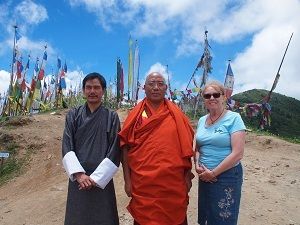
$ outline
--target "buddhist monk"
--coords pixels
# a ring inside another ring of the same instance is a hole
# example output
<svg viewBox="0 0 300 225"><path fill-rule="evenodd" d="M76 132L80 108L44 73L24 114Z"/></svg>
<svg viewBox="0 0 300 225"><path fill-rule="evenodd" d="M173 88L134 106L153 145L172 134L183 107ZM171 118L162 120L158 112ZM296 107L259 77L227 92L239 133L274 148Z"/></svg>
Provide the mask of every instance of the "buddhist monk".
<svg viewBox="0 0 300 225"><path fill-rule="evenodd" d="M146 78L144 88L146 97L130 112L119 135L122 152L122 161L125 185L125 192L131 199L127 208L133 217L135 225L186 225L187 221L188 193L191 187L191 180L194 176L191 172L191 158L193 155L192 145L194 133L188 119L176 105L165 98L167 87L164 77L159 72L152 72Z"/></svg>

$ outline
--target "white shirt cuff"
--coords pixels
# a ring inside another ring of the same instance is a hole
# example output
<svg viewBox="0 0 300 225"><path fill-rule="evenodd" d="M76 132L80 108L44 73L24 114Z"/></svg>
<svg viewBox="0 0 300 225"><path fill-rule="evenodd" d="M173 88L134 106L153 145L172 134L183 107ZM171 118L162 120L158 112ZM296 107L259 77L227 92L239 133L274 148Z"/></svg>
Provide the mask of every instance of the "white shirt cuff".
<svg viewBox="0 0 300 225"><path fill-rule="evenodd" d="M103 189L104 189L116 173L118 169L118 168L110 159L106 158L105 158L99 165L96 169L90 176L93 179L97 185L99 187Z"/></svg>
<svg viewBox="0 0 300 225"><path fill-rule="evenodd" d="M83 167L81 165L74 151L70 151L64 156L62 161L63 163L64 168L67 174L71 181L75 181L75 178L73 174L80 172L86 173Z"/></svg>

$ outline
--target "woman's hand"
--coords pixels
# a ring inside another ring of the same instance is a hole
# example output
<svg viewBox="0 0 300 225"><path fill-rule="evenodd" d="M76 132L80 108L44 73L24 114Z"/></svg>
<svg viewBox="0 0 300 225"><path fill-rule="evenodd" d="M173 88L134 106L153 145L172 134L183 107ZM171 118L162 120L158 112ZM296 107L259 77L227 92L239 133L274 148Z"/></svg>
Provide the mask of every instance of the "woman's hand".
<svg viewBox="0 0 300 225"><path fill-rule="evenodd" d="M200 180L205 181L203 182L208 182L212 183L217 181L217 179L213 171L212 171L208 169L203 165L201 167L203 168L203 172L199 174L198 172Z"/></svg>
<svg viewBox="0 0 300 225"><path fill-rule="evenodd" d="M198 164L199 163L195 162L195 169L198 174L200 174L204 172L205 171L203 166Z"/></svg>

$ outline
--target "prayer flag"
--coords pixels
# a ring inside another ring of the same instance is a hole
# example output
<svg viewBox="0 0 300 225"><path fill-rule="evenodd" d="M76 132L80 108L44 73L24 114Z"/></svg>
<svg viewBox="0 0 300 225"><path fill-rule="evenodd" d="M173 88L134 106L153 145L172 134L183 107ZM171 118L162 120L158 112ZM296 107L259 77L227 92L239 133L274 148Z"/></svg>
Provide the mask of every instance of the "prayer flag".
<svg viewBox="0 0 300 225"><path fill-rule="evenodd" d="M129 62L128 69L128 100L130 100L130 96L132 84L133 68L133 63L132 54L133 56L132 49L132 40L130 35L129 42L129 55L128 60L129 58L128 64Z"/></svg>
<svg viewBox="0 0 300 225"><path fill-rule="evenodd" d="M43 80L45 71L43 70L45 69L41 68L38 74L38 80Z"/></svg>
<svg viewBox="0 0 300 225"><path fill-rule="evenodd" d="M67 73L67 65L65 60L64 68L64 72Z"/></svg>
<svg viewBox="0 0 300 225"><path fill-rule="evenodd" d="M136 39L135 46L134 57L133 72L132 89L132 99L133 101L137 101L138 97L138 89L139 71L140 58L139 53L139 47Z"/></svg>
<svg viewBox="0 0 300 225"><path fill-rule="evenodd" d="M57 58L57 68L60 69L61 67L61 59L59 58Z"/></svg>
<svg viewBox="0 0 300 225"><path fill-rule="evenodd" d="M43 60L47 61L47 54L46 50L44 51Z"/></svg>
<svg viewBox="0 0 300 225"><path fill-rule="evenodd" d="M17 30L16 28L15 33L16 42L21 39L22 36L21 36Z"/></svg>

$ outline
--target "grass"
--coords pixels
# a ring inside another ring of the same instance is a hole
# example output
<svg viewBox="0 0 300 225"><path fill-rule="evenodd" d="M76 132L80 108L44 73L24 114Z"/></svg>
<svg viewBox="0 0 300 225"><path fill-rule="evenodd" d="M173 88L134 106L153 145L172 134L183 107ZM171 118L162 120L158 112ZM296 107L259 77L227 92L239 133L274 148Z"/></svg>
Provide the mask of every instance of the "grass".
<svg viewBox="0 0 300 225"><path fill-rule="evenodd" d="M4 140L3 143L5 147L5 151L6 151L11 155L6 159L1 159L4 161L1 161L0 174L0 185L2 185L14 177L19 174L21 168L23 163L22 160L17 159L16 156L18 152L18 147L15 142L9 141L8 143L4 143Z"/></svg>
<svg viewBox="0 0 300 225"><path fill-rule="evenodd" d="M10 153L10 156L2 162L0 164L2 163L2 166L0 166L0 187L1 186L8 182L10 180L24 173L26 165L29 163L31 155L35 153L35 149L34 148L30 148L26 149L26 154L22 157L18 157L19 147L14 141L10 141L7 143L2 142L1 145L6 145L5 150Z"/></svg>

